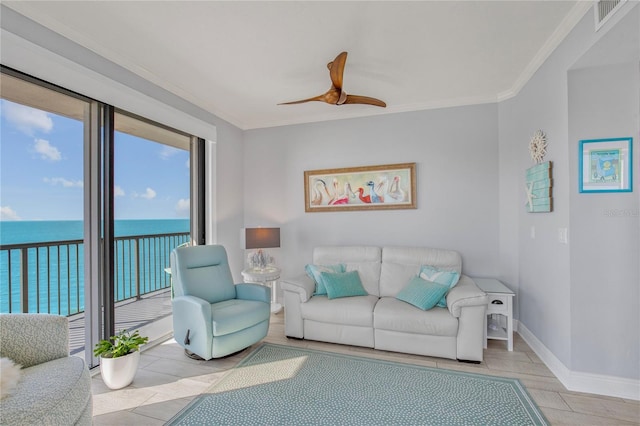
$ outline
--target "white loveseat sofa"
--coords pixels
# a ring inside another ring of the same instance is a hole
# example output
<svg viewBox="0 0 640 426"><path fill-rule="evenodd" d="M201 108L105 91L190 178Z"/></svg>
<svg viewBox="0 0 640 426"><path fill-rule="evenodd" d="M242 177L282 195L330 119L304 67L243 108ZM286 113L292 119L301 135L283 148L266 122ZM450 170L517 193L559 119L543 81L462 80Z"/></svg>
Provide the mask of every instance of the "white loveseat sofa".
<svg viewBox="0 0 640 426"><path fill-rule="evenodd" d="M462 274L457 284L446 295L447 308L435 307L425 311L394 298L411 279L417 275L423 265L430 265L440 269L461 273L462 263L460 254L455 251L427 248L352 246L348 247L316 247L313 252L313 265L345 264L347 271L357 270L362 284L368 295L330 299L326 296L314 295L315 281L307 275L281 281L285 306L285 333L288 337L367 347L383 350L478 362L483 361L484 326L488 297L470 278Z"/></svg>

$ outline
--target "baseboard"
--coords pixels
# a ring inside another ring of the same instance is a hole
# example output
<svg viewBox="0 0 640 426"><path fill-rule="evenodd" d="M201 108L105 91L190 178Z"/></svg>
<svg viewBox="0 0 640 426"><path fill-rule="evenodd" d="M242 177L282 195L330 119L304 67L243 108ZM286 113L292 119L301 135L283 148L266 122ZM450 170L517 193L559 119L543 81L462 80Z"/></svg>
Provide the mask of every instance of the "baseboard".
<svg viewBox="0 0 640 426"><path fill-rule="evenodd" d="M629 379L619 377L571 371L523 324L519 322L518 327L518 332L523 339L568 390L587 393L610 396L634 400L640 400L640 380Z"/></svg>

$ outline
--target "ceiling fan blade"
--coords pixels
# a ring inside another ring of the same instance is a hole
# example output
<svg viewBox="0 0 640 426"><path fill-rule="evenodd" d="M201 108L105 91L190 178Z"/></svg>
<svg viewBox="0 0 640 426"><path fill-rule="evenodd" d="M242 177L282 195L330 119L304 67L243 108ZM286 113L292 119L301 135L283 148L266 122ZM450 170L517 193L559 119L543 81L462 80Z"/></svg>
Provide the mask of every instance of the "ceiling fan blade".
<svg viewBox="0 0 640 426"><path fill-rule="evenodd" d="M304 103L312 101L322 101L326 102L325 98L325 94L317 96L314 97L301 100L280 103L277 105L288 105Z"/></svg>
<svg viewBox="0 0 640 426"><path fill-rule="evenodd" d="M346 99L344 104L364 104L382 107L386 107L386 103L378 99L370 97L355 95L347 95Z"/></svg>
<svg viewBox="0 0 640 426"><path fill-rule="evenodd" d="M334 87L340 90L342 89L343 81L343 75L344 69L346 62L347 56L347 52L342 52L333 61L328 63L327 66L330 71L330 76L332 83Z"/></svg>
<svg viewBox="0 0 640 426"><path fill-rule="evenodd" d="M337 105L341 99L347 95L340 90L333 87L328 90L328 91L321 95L306 99L296 101L281 103L277 105L281 105L298 104L313 101L318 101L325 102L329 104Z"/></svg>

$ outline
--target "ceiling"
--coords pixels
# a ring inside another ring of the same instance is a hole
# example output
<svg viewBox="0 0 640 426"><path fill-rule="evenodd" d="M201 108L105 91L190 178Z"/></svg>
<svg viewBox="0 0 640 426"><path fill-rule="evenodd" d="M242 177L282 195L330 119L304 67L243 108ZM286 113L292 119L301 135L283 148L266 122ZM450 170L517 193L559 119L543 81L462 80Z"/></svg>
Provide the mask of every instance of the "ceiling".
<svg viewBox="0 0 640 426"><path fill-rule="evenodd" d="M248 129L499 101L514 96L593 3L584 1L515 1L358 1L352 2L330 1L233 1L63 1L2 1L5 5L149 81L243 129ZM363 105L333 105L317 102L294 105L277 105L278 103L316 96L328 90L331 83L326 65L342 51L348 51L343 88L347 93L378 98L388 103L386 108Z"/></svg>

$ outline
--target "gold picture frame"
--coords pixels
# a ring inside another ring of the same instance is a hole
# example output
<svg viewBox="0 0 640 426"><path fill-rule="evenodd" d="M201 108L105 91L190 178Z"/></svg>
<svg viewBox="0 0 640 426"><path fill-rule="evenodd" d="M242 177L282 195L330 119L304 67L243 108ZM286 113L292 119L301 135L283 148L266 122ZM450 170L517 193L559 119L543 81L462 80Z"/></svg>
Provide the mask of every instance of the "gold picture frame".
<svg viewBox="0 0 640 426"><path fill-rule="evenodd" d="M411 209L417 209L416 196L416 163L403 163L397 164L328 169L305 171L304 176L305 200L305 212L318 212L364 210Z"/></svg>

